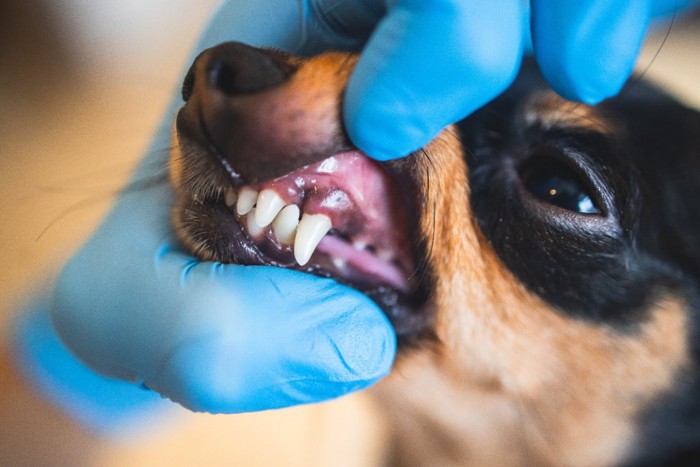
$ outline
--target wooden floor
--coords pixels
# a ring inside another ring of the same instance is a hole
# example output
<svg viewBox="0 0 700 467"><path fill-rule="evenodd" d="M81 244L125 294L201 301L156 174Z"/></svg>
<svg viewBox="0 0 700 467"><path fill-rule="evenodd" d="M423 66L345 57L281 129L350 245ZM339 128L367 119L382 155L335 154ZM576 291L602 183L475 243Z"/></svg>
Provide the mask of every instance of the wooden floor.
<svg viewBox="0 0 700 467"><path fill-rule="evenodd" d="M218 417L191 414L175 408L164 423L130 438L107 438L86 431L37 395L20 375L8 349L12 319L25 303L42 292L65 260L90 233L113 200L112 194L122 185L144 149L181 74L197 32L215 1L190 2L182 0L168 3L179 13L166 15L159 23L141 23L138 35L159 37L159 41L115 43L112 53L107 48L85 52L55 39L62 31L44 27L39 1L24 2L25 7L0 4L0 107L0 242L3 260L0 277L0 465L96 465L103 466L148 465L366 465L381 447L368 441L382 439L369 429L367 402L361 398L351 398L332 404L253 415ZM646 74L700 109L700 21L679 21ZM644 70L660 46L664 31L653 34L638 65Z"/></svg>

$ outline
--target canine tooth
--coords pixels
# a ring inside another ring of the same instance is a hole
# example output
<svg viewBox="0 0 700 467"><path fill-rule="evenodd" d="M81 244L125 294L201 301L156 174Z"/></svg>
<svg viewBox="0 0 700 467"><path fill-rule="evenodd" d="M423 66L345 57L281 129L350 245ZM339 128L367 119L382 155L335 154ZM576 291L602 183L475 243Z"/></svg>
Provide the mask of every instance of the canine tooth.
<svg viewBox="0 0 700 467"><path fill-rule="evenodd" d="M257 198L256 209L256 216L255 218L258 225L264 227L270 224L285 205L284 201L274 190L266 189L260 192Z"/></svg>
<svg viewBox="0 0 700 467"><path fill-rule="evenodd" d="M274 233L281 243L291 245L294 241L296 231L299 224L300 209L297 205L291 204L283 208L272 223Z"/></svg>
<svg viewBox="0 0 700 467"><path fill-rule="evenodd" d="M257 199L258 194L255 190L245 187L240 191L236 205L236 210L239 215L245 215L249 213L255 204Z"/></svg>
<svg viewBox="0 0 700 467"><path fill-rule="evenodd" d="M298 264L302 266L307 263L321 240L332 227L331 219L327 216L323 214L317 214L313 215L305 213L302 218L298 227L294 244L294 255Z"/></svg>
<svg viewBox="0 0 700 467"><path fill-rule="evenodd" d="M255 238L260 237L263 233L263 227L257 224L255 217L256 217L256 208L252 208L248 213L246 217L247 229L249 235Z"/></svg>
<svg viewBox="0 0 700 467"><path fill-rule="evenodd" d="M231 188L229 188L225 190L224 195L224 199L226 206L230 208L231 207L235 205L237 200L237 195L235 191Z"/></svg>

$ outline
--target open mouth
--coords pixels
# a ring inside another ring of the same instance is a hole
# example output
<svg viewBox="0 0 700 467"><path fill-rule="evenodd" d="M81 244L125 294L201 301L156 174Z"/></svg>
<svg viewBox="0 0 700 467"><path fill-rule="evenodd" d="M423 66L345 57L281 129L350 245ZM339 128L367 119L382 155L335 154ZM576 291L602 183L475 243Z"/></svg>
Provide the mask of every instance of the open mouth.
<svg viewBox="0 0 700 467"><path fill-rule="evenodd" d="M375 301L386 314L400 337L415 336L423 327L424 317L420 310L424 300L423 275L417 272L417 241L408 233L415 231L416 219L411 214L410 203L392 174L388 173L384 166L357 151L345 151L268 181L240 186L230 184L216 195L203 198L192 194L190 200L180 213L184 234L202 237L202 223L210 223L215 229L205 230L211 244L212 260L247 265L269 265L287 268L332 278L363 292ZM217 159L205 154L209 160Z"/></svg>
<svg viewBox="0 0 700 467"><path fill-rule="evenodd" d="M400 196L389 177L374 161L356 152L346 152L297 170L271 181L238 189L229 188L224 193L224 201L254 247L270 264L333 276L363 289L370 287L388 287L407 294L411 291L414 268L410 242L406 234L408 223Z"/></svg>

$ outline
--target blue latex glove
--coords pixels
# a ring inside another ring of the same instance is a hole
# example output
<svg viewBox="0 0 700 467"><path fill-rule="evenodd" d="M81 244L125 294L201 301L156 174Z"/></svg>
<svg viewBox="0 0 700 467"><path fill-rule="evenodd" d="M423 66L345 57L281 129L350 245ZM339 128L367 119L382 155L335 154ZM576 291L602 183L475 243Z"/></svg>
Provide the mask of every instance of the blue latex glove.
<svg viewBox="0 0 700 467"><path fill-rule="evenodd" d="M178 251L170 231L168 218L172 195L167 186L123 196L106 221L63 271L57 287L52 321L73 353L102 373L139 382L190 408L215 412L251 411L329 399L370 385L388 372L395 352L395 336L383 315L364 295L327 280L279 269L200 263ZM486 103L504 89L514 77L527 38L528 7L520 0L499 2L460 0L298 0L231 0L224 3L199 45L198 50L226 40L238 40L260 46L275 46L292 52L309 54L328 49L365 49L346 94L345 121L352 140L370 155L382 159L403 155L426 143L444 127ZM629 74L653 6L668 5L670 1L594 0L567 2L540 0L532 2L532 22L535 53L552 85L565 96L593 102L615 93ZM170 122L176 107L174 102L138 176L145 177L156 167L164 167Z"/></svg>
<svg viewBox="0 0 700 467"><path fill-rule="evenodd" d="M367 30L366 17L375 11L376 28L368 42L347 90L344 112L345 121L351 140L369 155L382 160L405 155L425 145L447 125L463 118L501 93L513 80L531 32L535 56L546 79L563 97L592 104L617 93L631 73L650 19L687 7L694 0L534 0L527 2L520 0L491 1L487 0L374 0L356 1L315 1L328 24L335 24L338 31Z"/></svg>

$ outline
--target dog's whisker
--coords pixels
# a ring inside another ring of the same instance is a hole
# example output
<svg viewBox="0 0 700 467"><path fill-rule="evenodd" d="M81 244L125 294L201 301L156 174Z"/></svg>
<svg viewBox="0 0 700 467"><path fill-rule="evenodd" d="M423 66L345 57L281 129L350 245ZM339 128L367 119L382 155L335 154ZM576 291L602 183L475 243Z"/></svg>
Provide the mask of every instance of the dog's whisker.
<svg viewBox="0 0 700 467"><path fill-rule="evenodd" d="M422 255L419 263L409 277L411 280L418 278L418 282L423 282L426 277L429 259L432 253L432 249L435 241L436 221L436 208L433 204L432 213L433 213L431 234L429 236L430 239L427 243L428 245L426 254ZM431 199L431 168L435 166L429 154L425 149L421 149L420 153L427 163L425 167L425 181L426 179L425 193L422 197L422 201L423 205L422 209L427 212L425 205L426 200Z"/></svg>
<svg viewBox="0 0 700 467"><path fill-rule="evenodd" d="M660 44L649 62L642 71L632 77L630 81L630 85L641 81L646 75L658 57L670 36L676 21L678 12L678 0L675 0L673 12L667 28ZM628 91L623 88L623 93Z"/></svg>

